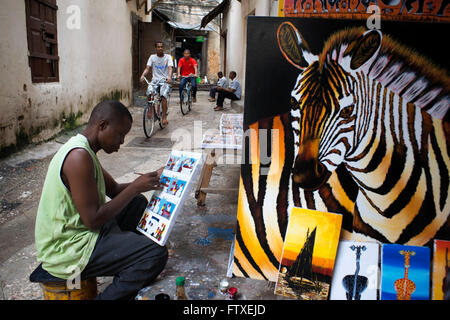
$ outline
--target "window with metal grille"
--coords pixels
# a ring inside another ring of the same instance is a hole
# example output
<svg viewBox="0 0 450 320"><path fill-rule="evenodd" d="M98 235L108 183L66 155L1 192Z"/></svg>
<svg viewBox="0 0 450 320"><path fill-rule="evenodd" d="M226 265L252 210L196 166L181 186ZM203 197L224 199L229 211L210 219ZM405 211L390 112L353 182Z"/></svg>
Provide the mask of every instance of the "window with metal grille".
<svg viewBox="0 0 450 320"><path fill-rule="evenodd" d="M27 30L29 65L31 69L32 82L59 82L59 61L57 41L57 13L58 7L55 0L25 0L26 6L26 18Z"/></svg>

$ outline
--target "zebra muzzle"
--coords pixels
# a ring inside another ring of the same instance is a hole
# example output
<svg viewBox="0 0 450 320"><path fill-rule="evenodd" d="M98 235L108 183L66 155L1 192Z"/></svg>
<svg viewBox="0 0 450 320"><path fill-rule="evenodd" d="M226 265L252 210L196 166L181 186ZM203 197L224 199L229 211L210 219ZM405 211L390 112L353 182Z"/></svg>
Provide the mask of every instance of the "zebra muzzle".
<svg viewBox="0 0 450 320"><path fill-rule="evenodd" d="M312 140L303 144L296 157L292 171L294 181L300 188L308 190L316 190L328 180L330 173L324 165L318 159L318 140Z"/></svg>

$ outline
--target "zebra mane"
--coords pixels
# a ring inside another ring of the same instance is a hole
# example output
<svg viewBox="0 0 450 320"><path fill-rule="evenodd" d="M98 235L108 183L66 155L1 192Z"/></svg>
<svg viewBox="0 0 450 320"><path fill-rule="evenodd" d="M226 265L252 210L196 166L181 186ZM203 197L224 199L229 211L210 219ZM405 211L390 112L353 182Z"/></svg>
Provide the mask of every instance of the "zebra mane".
<svg viewBox="0 0 450 320"><path fill-rule="evenodd" d="M450 77L447 70L432 61L415 50L404 45L387 34L383 34L380 48L375 58L368 64L360 68L364 71L374 74L376 79L384 85L392 86L397 93L424 109L431 114L441 119L447 114L450 98L449 94L450 90ZM325 43L322 51L319 57L319 62L322 69L330 60L334 60L341 64L345 61L344 55L351 51L352 47L356 45L357 41L367 30L362 27L354 27L344 29L333 34ZM388 72L392 73L387 77L378 77L381 75L385 76ZM398 69L390 68L395 65ZM379 60L385 59L383 63ZM385 67L390 70L386 72Z"/></svg>

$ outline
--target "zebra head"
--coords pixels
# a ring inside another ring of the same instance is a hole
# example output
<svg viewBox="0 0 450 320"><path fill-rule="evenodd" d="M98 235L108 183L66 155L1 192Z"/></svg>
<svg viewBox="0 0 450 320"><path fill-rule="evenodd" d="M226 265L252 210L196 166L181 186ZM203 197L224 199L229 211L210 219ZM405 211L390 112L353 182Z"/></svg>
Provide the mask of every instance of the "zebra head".
<svg viewBox="0 0 450 320"><path fill-rule="evenodd" d="M354 146L355 123L358 115L355 91L355 79L353 70L358 68L374 56L378 49L381 42L381 34L376 31L366 33L356 42L347 46L345 51L339 55L323 53L319 56L312 54L299 31L289 22L283 22L278 29L278 44L284 56L292 65L301 70L291 94L291 114L294 133L296 155L292 172L294 182L301 188L307 190L315 190L322 186L328 179L333 171L344 161L346 156Z"/></svg>

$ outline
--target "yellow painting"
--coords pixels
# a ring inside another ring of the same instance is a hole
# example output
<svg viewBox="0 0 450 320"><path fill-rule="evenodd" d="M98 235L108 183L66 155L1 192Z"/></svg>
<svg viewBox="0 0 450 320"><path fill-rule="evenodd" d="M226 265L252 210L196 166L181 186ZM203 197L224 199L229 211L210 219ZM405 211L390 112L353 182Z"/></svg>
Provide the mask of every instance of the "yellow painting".
<svg viewBox="0 0 450 320"><path fill-rule="evenodd" d="M326 300L328 296L335 260L339 239L342 222L342 215L300 208L293 208L291 213L282 255L275 293L284 296L297 299L310 300Z"/></svg>
<svg viewBox="0 0 450 320"><path fill-rule="evenodd" d="M445 278L449 271L450 259L450 241L436 240L434 242L434 252L432 274L432 286L433 284L432 293L432 300L444 300L444 296Z"/></svg>

